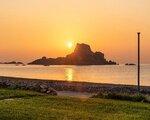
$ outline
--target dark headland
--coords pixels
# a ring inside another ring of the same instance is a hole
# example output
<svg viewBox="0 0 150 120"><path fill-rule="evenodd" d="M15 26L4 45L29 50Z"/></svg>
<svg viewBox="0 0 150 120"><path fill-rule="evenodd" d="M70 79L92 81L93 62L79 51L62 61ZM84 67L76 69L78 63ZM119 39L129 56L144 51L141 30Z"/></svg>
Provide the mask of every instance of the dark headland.
<svg viewBox="0 0 150 120"><path fill-rule="evenodd" d="M116 62L109 60L109 61L105 59L105 57L103 53L101 52L93 52L90 47L89 45L83 43L81 44L77 43L77 44L73 53L70 54L65 57L51 58L42 57L41 59L38 59L28 64L33 65L46 65L44 66L53 65L116 65Z"/></svg>

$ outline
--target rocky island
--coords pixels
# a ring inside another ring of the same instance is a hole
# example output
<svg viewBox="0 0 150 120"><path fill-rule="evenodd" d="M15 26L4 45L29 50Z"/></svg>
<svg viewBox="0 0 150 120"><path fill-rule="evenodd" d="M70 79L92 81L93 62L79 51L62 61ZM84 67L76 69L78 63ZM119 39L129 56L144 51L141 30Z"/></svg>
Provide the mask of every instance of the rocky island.
<svg viewBox="0 0 150 120"><path fill-rule="evenodd" d="M13 64L20 65L23 64L21 65L25 64L21 62L12 61L10 62L0 62L0 64Z"/></svg>
<svg viewBox="0 0 150 120"><path fill-rule="evenodd" d="M109 60L111 61L107 61L105 58L103 53L101 52L93 52L90 47L89 45L83 43L81 44L77 43L77 44L73 53L70 54L65 57L51 58L42 57L41 59L38 59L28 64L31 65L46 65L44 66L53 65L116 65L116 62Z"/></svg>

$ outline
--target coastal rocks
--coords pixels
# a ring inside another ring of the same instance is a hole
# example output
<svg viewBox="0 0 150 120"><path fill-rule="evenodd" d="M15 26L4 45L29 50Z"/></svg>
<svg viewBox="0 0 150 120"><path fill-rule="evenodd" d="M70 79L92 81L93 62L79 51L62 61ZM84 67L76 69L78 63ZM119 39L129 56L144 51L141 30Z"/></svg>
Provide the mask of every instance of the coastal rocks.
<svg viewBox="0 0 150 120"><path fill-rule="evenodd" d="M14 61L10 62L6 62L3 64L24 64L21 62L17 62Z"/></svg>
<svg viewBox="0 0 150 120"><path fill-rule="evenodd" d="M13 61L11 62L0 62L0 64L4 64L13 65L19 66L20 65L25 66L25 65L23 62L19 62Z"/></svg>
<svg viewBox="0 0 150 120"><path fill-rule="evenodd" d="M28 64L35 65L46 65L44 66L51 65L116 65L116 62L110 61L112 60L108 61L106 60L103 53L101 52L96 52L94 53L91 49L89 45L83 43L81 44L77 43L76 47L73 53L70 54L65 57L51 58L42 57L41 59L38 59Z"/></svg>
<svg viewBox="0 0 150 120"><path fill-rule="evenodd" d="M26 80L28 81L21 80L17 80L14 78L7 78L1 77L0 80L0 87L3 88L18 89L27 90L31 90L39 92L44 93L51 95L57 95L57 91L43 82L36 81L32 81L28 80L30 81Z"/></svg>
<svg viewBox="0 0 150 120"><path fill-rule="evenodd" d="M1 62L0 63L1 64L19 64L17 65L22 64L24 63L20 62L13 61L11 62L3 62L5 63Z"/></svg>
<svg viewBox="0 0 150 120"><path fill-rule="evenodd" d="M124 65L129 66L136 66L136 64L132 63L127 63Z"/></svg>
<svg viewBox="0 0 150 120"><path fill-rule="evenodd" d="M46 84L43 84L39 85L39 87L37 89L38 92L45 93L52 95L57 95L57 91L50 87L49 88Z"/></svg>
<svg viewBox="0 0 150 120"><path fill-rule="evenodd" d="M19 89L27 90L31 90L48 94L53 95L57 95L57 91L64 91L79 92L96 93L113 93L122 94L122 93L126 94L127 93L132 95L133 94L137 93L137 86L131 85L122 85L108 84L96 83L78 82L59 81L49 80L28 79L22 78L3 77L0 77L0 87L6 88ZM146 95L150 95L150 86L141 86L141 93Z"/></svg>
<svg viewBox="0 0 150 120"><path fill-rule="evenodd" d="M54 95L54 96L57 95L57 91L50 87L49 87L46 92L47 94Z"/></svg>

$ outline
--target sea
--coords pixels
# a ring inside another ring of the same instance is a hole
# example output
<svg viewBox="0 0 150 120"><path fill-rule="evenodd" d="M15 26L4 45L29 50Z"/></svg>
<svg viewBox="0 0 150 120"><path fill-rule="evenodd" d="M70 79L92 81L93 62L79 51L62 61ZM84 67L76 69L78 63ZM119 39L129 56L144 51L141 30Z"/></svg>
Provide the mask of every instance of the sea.
<svg viewBox="0 0 150 120"><path fill-rule="evenodd" d="M37 79L50 80L66 81L73 82L71 81L88 82L99 83L118 84L133 85L137 85L137 66L114 65L92 65L86 66L58 65L46 66L32 65L28 65L24 66L20 65L16 66L17 65L11 65L1 64L0 67L0 76L14 77L29 78ZM150 86L150 64L142 64L141 67L141 82L140 80L141 85L146 86Z"/></svg>

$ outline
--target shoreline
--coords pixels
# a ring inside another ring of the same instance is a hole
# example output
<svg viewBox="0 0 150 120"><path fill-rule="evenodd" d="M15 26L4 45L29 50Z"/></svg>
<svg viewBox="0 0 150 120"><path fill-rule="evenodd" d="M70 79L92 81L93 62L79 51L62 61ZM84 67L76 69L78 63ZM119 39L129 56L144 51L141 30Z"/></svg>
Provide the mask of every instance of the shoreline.
<svg viewBox="0 0 150 120"><path fill-rule="evenodd" d="M104 92L121 93L126 93L133 94L137 92L137 87L136 85L132 85L114 84L100 83L82 82L74 82L55 80L50 80L34 79L26 78L12 77L8 77L0 76L0 87L4 86L5 85L9 87L18 86L22 89L29 89L35 86L40 85L44 85L48 87L52 88L59 92L60 91L81 92L79 93L91 93L91 94L100 92ZM150 86L141 86L141 92L144 94L149 94L150 96Z"/></svg>

